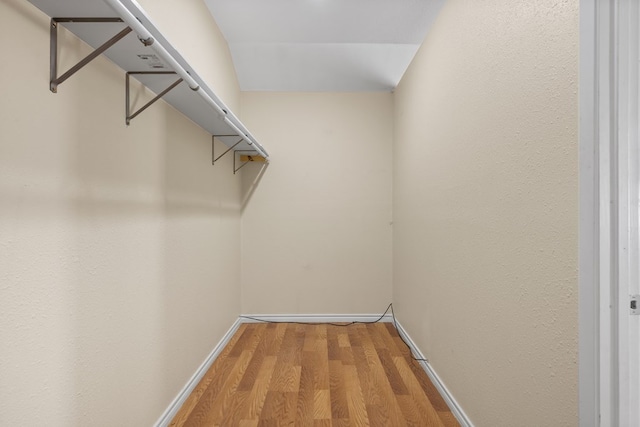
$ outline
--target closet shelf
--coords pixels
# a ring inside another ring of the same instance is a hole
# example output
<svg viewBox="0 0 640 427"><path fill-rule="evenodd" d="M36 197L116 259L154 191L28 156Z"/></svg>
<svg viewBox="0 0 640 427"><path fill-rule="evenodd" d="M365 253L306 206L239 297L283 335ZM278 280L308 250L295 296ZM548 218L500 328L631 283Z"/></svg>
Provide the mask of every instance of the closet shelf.
<svg viewBox="0 0 640 427"><path fill-rule="evenodd" d="M51 51L52 70L51 89L54 93L58 86L95 57L103 54L125 71L127 82L130 75L157 95L152 101L134 113L129 112L130 106L128 102L125 116L127 123L158 99L163 99L228 147L235 153L247 154L251 160L259 157L268 161L268 154L240 121L215 94L179 53L161 34L135 0L28 0L35 6L52 18L51 37ZM56 39L57 25L62 25L96 50L72 69L58 77L56 63ZM130 94L127 86L127 99Z"/></svg>

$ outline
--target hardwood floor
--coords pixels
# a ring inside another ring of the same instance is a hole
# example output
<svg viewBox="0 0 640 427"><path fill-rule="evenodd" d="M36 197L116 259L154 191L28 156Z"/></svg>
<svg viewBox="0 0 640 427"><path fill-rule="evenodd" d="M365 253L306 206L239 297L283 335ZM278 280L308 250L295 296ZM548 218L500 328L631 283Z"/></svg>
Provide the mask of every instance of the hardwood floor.
<svg viewBox="0 0 640 427"><path fill-rule="evenodd" d="M315 427L348 426L459 426L457 422L444 401L419 364L411 359L409 351L398 335L392 323L358 324L348 326L250 323L242 325L209 370L172 421L171 426L274 426L311 426Z"/></svg>

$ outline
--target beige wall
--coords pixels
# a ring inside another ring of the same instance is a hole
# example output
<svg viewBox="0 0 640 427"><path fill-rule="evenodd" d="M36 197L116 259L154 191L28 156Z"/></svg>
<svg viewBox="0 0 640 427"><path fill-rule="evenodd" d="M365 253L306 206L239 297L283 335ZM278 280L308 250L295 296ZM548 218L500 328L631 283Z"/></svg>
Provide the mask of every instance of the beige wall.
<svg viewBox="0 0 640 427"><path fill-rule="evenodd" d="M391 160L393 119L391 94L243 93L241 97L242 119L269 151L272 161L244 210L242 220L242 312L247 313L381 313L391 300ZM245 187L255 179L257 165L249 165L244 170Z"/></svg>
<svg viewBox="0 0 640 427"><path fill-rule="evenodd" d="M124 73L102 56L59 87L58 95L48 91L49 43L48 18L23 0L0 1L0 36L3 58L0 62L0 388L0 425L59 426L140 426L153 424L236 318L240 310L240 223L241 181L231 173L230 158L213 168L210 163L210 135L162 102L154 105L126 127L124 123ZM224 39L207 39L207 46L185 46L187 58L194 57L193 51L207 51L217 59L201 74L213 76L212 86L223 90L225 101L237 104L238 90L235 78L229 78L230 61ZM90 51L81 42L63 32L62 57L67 66ZM200 14L205 8L197 2L185 2L169 12L178 22L191 16L193 5ZM170 14L157 5L152 12ZM164 30L163 19L155 19ZM215 64L222 68L215 74Z"/></svg>
<svg viewBox="0 0 640 427"><path fill-rule="evenodd" d="M148 425L154 422L240 313L379 313L393 297L400 320L477 426L577 425L577 0L531 2L450 0L395 94L319 94L239 93L227 46L203 3L139 0L159 28L232 110L242 109L242 119L273 157L263 176L254 163L234 177L228 156L211 167L209 135L164 103L157 103L125 128L123 72L102 57L60 86L58 95L48 92L48 19L23 0L0 1L0 40L7 40L0 63L0 299L0 425ZM64 59L68 65L88 52L86 45L63 33Z"/></svg>
<svg viewBox="0 0 640 427"><path fill-rule="evenodd" d="M408 330L459 403L477 426L577 426L577 293L578 163L577 138L578 1L545 0L536 2L449 0L395 93L394 200L394 302L399 320Z"/></svg>

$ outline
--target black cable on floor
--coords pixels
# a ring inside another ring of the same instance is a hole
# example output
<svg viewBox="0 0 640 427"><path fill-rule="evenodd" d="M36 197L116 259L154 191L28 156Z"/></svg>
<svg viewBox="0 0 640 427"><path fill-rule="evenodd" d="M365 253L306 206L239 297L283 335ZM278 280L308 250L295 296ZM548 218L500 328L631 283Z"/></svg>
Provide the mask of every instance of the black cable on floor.
<svg viewBox="0 0 640 427"><path fill-rule="evenodd" d="M419 362L428 362L428 359L418 358L414 356L410 346L400 332L398 327L393 309L392 303L390 303L382 315L377 319L373 321L355 321L342 323L320 322L309 322L287 321L279 321L267 320L254 317L241 315L240 318L251 320L264 323L286 323L306 325L328 325L342 327L350 326L356 324L374 324L380 322L391 309L392 318L394 326L398 335L405 345L409 350L412 359Z"/></svg>
<svg viewBox="0 0 640 427"><path fill-rule="evenodd" d="M328 325L337 326L341 327L348 326L355 324L371 324L378 323L387 313L391 309L392 311L392 304L389 305L383 314L377 319L373 321L355 321L342 323L320 322L308 322L286 321L278 321L266 320L249 316L245 316L241 315L240 318L244 318L265 323L286 323L306 325Z"/></svg>
<svg viewBox="0 0 640 427"><path fill-rule="evenodd" d="M416 358L413 354L411 347L400 332L398 327L393 309L392 304L390 304L392 316L393 323L397 333L400 338L407 347L413 360L420 362L422 361L424 362L428 362L428 360L423 358Z"/></svg>

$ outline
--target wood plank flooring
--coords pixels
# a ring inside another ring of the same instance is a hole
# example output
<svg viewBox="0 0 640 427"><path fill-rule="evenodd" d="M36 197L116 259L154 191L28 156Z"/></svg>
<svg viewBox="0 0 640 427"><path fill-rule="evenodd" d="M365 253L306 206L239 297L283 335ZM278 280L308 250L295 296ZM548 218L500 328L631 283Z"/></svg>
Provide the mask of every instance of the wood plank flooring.
<svg viewBox="0 0 640 427"><path fill-rule="evenodd" d="M317 427L358 426L460 426L420 365L411 358L409 350L398 335L392 323L358 324L346 326L319 325L247 323L241 326L172 421L171 426L231 426L250 427L308 426Z"/></svg>

